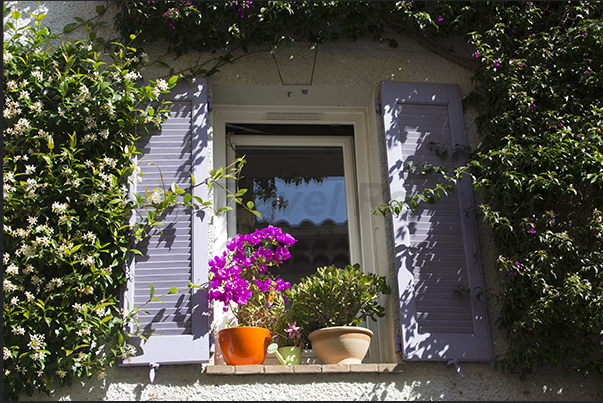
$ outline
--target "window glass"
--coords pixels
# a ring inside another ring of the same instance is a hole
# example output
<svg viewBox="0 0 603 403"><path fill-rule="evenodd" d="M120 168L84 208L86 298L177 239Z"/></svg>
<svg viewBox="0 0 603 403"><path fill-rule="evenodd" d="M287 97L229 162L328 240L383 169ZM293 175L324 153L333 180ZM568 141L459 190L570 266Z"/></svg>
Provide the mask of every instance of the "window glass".
<svg viewBox="0 0 603 403"><path fill-rule="evenodd" d="M236 156L245 156L246 163L243 169L240 187L248 189L244 199L245 203L252 200L263 217L259 218L240 207L237 208L237 233L249 233L269 225L278 226L298 240L291 249L292 257L282 264L278 273L285 281L296 283L301 278L313 274L317 267L334 264L340 267L350 264L350 258L343 153L342 147L324 146L236 146Z"/></svg>

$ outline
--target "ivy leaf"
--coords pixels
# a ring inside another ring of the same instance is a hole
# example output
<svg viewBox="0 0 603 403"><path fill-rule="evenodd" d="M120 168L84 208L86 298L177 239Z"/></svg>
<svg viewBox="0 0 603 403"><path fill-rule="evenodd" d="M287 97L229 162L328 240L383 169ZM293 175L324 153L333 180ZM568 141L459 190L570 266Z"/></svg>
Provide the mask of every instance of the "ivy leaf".
<svg viewBox="0 0 603 403"><path fill-rule="evenodd" d="M71 23L64 26L63 31L64 33L68 33L74 30L76 26L76 24L75 23Z"/></svg>

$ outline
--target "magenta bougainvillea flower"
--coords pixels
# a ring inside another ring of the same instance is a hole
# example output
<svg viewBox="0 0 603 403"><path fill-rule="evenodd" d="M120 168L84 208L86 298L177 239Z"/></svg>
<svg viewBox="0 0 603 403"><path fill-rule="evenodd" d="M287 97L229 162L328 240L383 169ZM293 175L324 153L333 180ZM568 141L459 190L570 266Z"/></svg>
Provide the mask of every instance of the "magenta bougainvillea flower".
<svg viewBox="0 0 603 403"><path fill-rule="evenodd" d="M279 266L282 262L291 257L289 249L296 241L291 235L283 232L280 228L270 226L257 230L251 234L239 234L227 243L226 250L209 261L209 282L210 288L207 297L210 301L221 301L224 305L224 311L231 309L237 319L239 325L252 326L270 327L284 311L284 301L282 292L289 288L291 284L275 276L269 271L270 267Z"/></svg>

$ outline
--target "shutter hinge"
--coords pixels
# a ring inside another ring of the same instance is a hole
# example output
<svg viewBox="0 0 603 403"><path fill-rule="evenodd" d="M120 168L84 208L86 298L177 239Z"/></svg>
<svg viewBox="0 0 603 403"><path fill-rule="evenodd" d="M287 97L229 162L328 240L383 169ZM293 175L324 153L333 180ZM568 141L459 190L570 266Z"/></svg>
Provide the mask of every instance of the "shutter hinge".
<svg viewBox="0 0 603 403"><path fill-rule="evenodd" d="M213 336L214 335L210 335L209 337L210 349L210 353L215 353L215 340Z"/></svg>
<svg viewBox="0 0 603 403"><path fill-rule="evenodd" d="M150 371L149 376L151 384L152 383L154 382L156 369L159 368L160 365L154 362L150 362L152 363L149 363Z"/></svg>
<svg viewBox="0 0 603 403"><path fill-rule="evenodd" d="M401 352L402 350L402 343L401 338L398 334L397 336L396 334L394 342L395 348L395 352Z"/></svg>
<svg viewBox="0 0 603 403"><path fill-rule="evenodd" d="M208 112L211 112L213 109L213 98L212 96L208 96L208 101L207 106L208 108Z"/></svg>
<svg viewBox="0 0 603 403"><path fill-rule="evenodd" d="M448 361L447 366L449 366L453 364L455 365L457 372L462 376L460 377L464 377L464 375L460 367L458 359L455 358Z"/></svg>
<svg viewBox="0 0 603 403"><path fill-rule="evenodd" d="M381 102L380 98L375 98L375 109L376 113L380 114L382 113L381 106Z"/></svg>

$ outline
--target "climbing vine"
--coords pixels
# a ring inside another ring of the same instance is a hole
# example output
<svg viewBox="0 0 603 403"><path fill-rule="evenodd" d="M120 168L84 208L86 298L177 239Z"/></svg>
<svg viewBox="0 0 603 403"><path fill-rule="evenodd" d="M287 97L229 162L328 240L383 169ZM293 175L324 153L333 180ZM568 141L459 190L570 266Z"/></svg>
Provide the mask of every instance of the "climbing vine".
<svg viewBox="0 0 603 403"><path fill-rule="evenodd" d="M16 400L20 393L47 392L53 382L70 385L74 379L94 375L103 376L105 367L133 354L132 347L124 342L130 336L125 325L133 322L140 307L120 309L120 286L125 283L124 263L135 250L137 241L146 234L162 211L178 203L197 208L211 208L211 202L191 197L191 190L173 186L130 198L127 182L136 178L140 168L134 164L135 139L149 127L162 125L168 116L162 96L177 84L178 76L141 83L140 69L148 63L146 54L126 43L114 42L109 44L95 33L101 23L75 18L82 23L68 26L64 30L86 29L88 38L72 42L64 41L56 48L59 38L42 25L45 14L28 13L34 24L24 24L21 12L8 9L4 2L3 90L4 94L3 134L3 203L4 209L3 338L4 400ZM235 177L243 162L239 159L231 166L213 171L207 180L199 181L195 186L215 186L223 177ZM186 292L200 285L184 284L173 286L169 293ZM134 226L130 222L130 217L138 211L147 212ZM106 10L100 5L97 10L101 15ZM236 202L240 196L231 195Z"/></svg>

